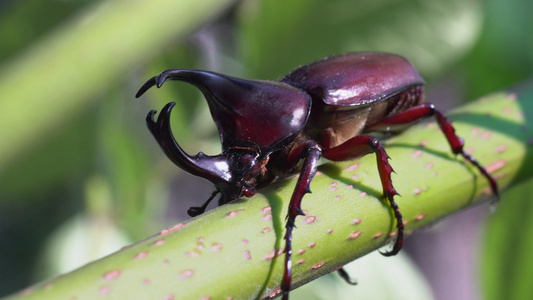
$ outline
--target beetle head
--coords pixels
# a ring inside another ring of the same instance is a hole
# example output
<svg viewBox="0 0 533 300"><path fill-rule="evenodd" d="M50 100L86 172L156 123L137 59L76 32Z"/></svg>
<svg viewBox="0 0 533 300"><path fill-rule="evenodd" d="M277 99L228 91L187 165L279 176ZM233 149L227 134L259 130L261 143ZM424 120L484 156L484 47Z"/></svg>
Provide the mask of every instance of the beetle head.
<svg viewBox="0 0 533 300"><path fill-rule="evenodd" d="M211 72L180 69L171 69L163 72L146 82L135 96L140 97L146 90L155 85L159 87L167 80L179 80L193 84L201 90L207 101L213 119L218 129L222 145L222 154L214 156L209 156L202 153L192 156L185 153L174 139L170 129L169 116L174 103L169 103L163 110L158 118L157 123L153 121L154 110L148 115L147 123L150 130L169 158L180 167L190 173L204 178L214 183L223 196L222 203L244 196L252 196L255 192L255 186L265 171L264 167L270 154L287 146L293 141L306 124L310 109L311 99L306 93L287 84L278 82L240 79Z"/></svg>

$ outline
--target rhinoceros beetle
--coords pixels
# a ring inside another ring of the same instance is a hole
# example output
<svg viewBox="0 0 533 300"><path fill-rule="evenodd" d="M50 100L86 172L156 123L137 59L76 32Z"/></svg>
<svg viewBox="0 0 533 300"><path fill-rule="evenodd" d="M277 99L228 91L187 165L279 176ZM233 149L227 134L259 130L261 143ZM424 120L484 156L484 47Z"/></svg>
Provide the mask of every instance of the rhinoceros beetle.
<svg viewBox="0 0 533 300"><path fill-rule="evenodd" d="M215 185L216 190L203 206L190 208L188 212L192 217L203 213L211 200L220 192L219 206L243 196L251 197L259 189L300 170L298 179L289 204L285 237L285 271L282 284L283 299L287 299L291 283L292 232L296 217L304 214L301 208L302 197L310 191L310 183L317 170L317 166L320 156L332 161L350 160L375 152L384 197L389 201L397 222L397 238L391 251L382 254L388 256L397 254L402 247L404 226L400 210L393 198L397 193L391 182L392 168L388 161L388 155L378 139L366 133L373 132L395 133L423 119L434 115L454 154L459 154L475 166L488 179L493 193L498 196L497 182L472 156L463 151L463 140L457 136L451 122L431 104L424 102L423 80L412 64L401 56L385 53L368 52L364 53L350 53L328 57L297 68L276 82L270 81L241 79L206 71L182 69L169 69L147 81L136 94L138 98L154 85L160 88L166 80L177 80L187 82L199 88L204 95L219 132L222 145L222 153L211 157L200 152L194 156L188 155L175 140L171 131L169 119L174 103L168 103L154 122L155 111L150 111L146 120L149 129L170 160L189 173L207 179ZM348 279L346 273L342 272L343 278Z"/></svg>

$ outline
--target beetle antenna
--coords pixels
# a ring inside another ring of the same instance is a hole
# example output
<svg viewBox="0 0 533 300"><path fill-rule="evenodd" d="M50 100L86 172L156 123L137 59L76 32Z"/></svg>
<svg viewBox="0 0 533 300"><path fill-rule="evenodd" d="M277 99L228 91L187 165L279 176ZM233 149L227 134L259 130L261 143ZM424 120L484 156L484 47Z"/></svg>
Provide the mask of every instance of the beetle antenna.
<svg viewBox="0 0 533 300"><path fill-rule="evenodd" d="M208 205L214 198L219 192L217 189L216 191L214 191L207 201L200 207L193 207L189 208L187 212L189 216L194 217L204 213Z"/></svg>

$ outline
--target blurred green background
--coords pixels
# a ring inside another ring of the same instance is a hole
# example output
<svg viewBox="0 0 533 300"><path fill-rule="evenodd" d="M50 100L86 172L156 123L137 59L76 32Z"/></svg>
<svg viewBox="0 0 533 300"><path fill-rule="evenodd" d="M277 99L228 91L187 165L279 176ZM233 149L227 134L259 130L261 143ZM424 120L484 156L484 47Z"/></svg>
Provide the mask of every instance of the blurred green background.
<svg viewBox="0 0 533 300"><path fill-rule="evenodd" d="M188 152L218 153L220 147L215 128L201 94L189 85L174 83L150 91L140 99L134 99L135 92L150 77L168 68L198 68L244 77L275 80L297 66L328 55L352 51L385 51L404 55L420 70L427 82L427 100L446 110L485 94L503 89L531 78L533 69L533 2L529 0L378 0L374 1L318 0L179 1L5 0L0 2L0 178L0 296L6 295L35 282L72 269L187 218L186 208L203 203L213 190L210 184L183 173L169 162L145 128L144 119L149 109L159 109L168 102L177 101L173 114L173 129L177 139ZM533 296L533 286L528 281L533 275L533 261L528 251L533 245L533 228L526 222L533 211L530 182L505 194L495 214L486 217L487 207L472 209L407 240L407 249L396 264L382 257L354 267L361 287L340 286L334 277L328 277L294 293L295 299L328 299L334 291L339 299L380 299L399 299L398 285L411 291L411 299L523 299ZM381 293L371 284L376 278Z"/></svg>

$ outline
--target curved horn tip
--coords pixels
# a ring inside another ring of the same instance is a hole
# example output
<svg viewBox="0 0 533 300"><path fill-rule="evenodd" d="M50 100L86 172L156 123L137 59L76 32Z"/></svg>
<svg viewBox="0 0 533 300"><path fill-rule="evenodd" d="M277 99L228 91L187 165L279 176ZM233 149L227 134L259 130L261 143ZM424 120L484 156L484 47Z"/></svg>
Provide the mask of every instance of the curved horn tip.
<svg viewBox="0 0 533 300"><path fill-rule="evenodd" d="M155 122L154 120L154 116L157 112L156 110L153 110L149 111L149 112L146 117L146 122L154 123Z"/></svg>
<svg viewBox="0 0 533 300"><path fill-rule="evenodd" d="M169 114L170 112L176 104L175 102L170 102L164 106L161 112L162 113L164 113Z"/></svg>
<svg viewBox="0 0 533 300"><path fill-rule="evenodd" d="M157 83L157 79L156 77L152 77L145 83L143 85L136 94L135 97L135 98L139 98L141 96L149 89Z"/></svg>

